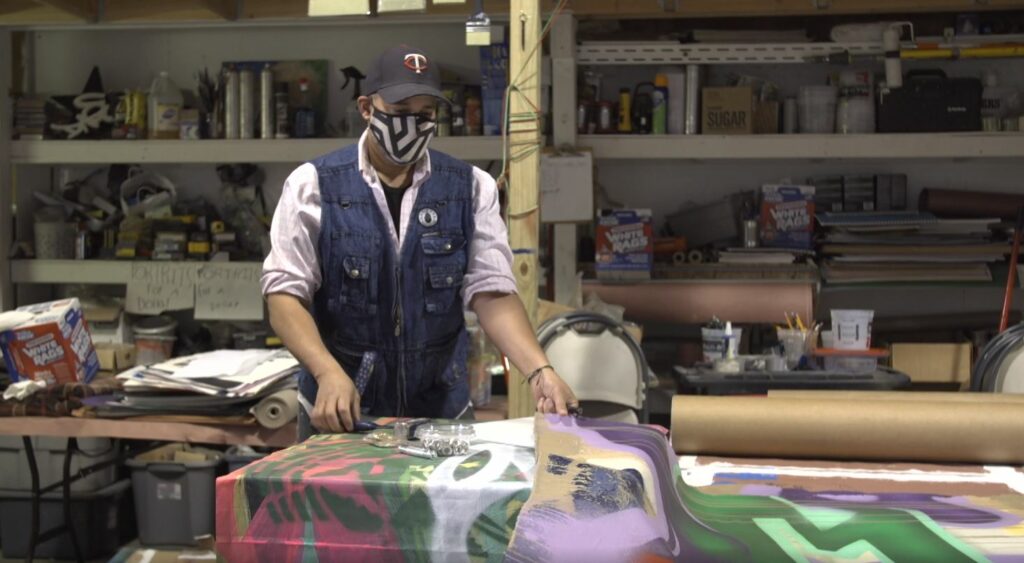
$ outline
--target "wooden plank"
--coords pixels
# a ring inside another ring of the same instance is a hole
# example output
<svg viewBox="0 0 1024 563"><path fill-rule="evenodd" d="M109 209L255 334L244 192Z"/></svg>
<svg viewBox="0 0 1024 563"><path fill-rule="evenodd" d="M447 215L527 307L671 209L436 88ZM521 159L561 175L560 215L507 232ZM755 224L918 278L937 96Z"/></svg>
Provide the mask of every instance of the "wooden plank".
<svg viewBox="0 0 1024 563"><path fill-rule="evenodd" d="M106 0L104 16L104 21L108 23L129 22L217 21L224 18L221 14L211 8L209 4L226 4L228 0L223 1L217 0L194 0L170 2L163 0ZM233 5L230 10L234 12Z"/></svg>
<svg viewBox="0 0 1024 563"><path fill-rule="evenodd" d="M71 437L101 437L224 445L244 444L254 446L288 447L297 441L296 424L289 424L277 430L269 430L257 425L219 425L128 419L97 419L66 417L0 417L0 435Z"/></svg>
<svg viewBox="0 0 1024 563"><path fill-rule="evenodd" d="M540 38L541 20L540 0L512 0L510 14L510 85L516 88L517 93L510 95L510 122L508 133L511 160L508 179L509 201L509 237L514 256L513 270L516 277L518 290L532 323L536 319L538 292L539 196L539 150L542 140L539 129L539 117L532 119L522 117L536 114L540 105L541 56ZM514 371L509 382L509 418L529 416L536 410L533 398L522 374Z"/></svg>
<svg viewBox="0 0 1024 563"><path fill-rule="evenodd" d="M11 227L13 219L11 211L13 199L13 172L11 163L10 152L12 130L13 106L7 96L10 86L12 72L14 51L12 43L12 32L8 29L0 27L0 91L2 98L0 105L0 312L14 308L14 297L8 249L12 248Z"/></svg>
<svg viewBox="0 0 1024 563"><path fill-rule="evenodd" d="M284 19L303 18L307 17L308 9L308 0L246 0L243 5L242 12L239 19Z"/></svg>
<svg viewBox="0 0 1024 563"><path fill-rule="evenodd" d="M232 21L237 20L239 15L237 9L239 3L235 0L201 0L201 4L208 10L225 20Z"/></svg>
<svg viewBox="0 0 1024 563"><path fill-rule="evenodd" d="M577 94L576 87L576 20L572 13L564 13L551 25L550 48L552 68L552 112L553 142L556 147L568 146L575 147L577 142L576 111ZM554 235L553 267L554 299L559 304L568 304L575 292L577 265L577 225L570 223L555 224Z"/></svg>
<svg viewBox="0 0 1024 563"><path fill-rule="evenodd" d="M96 21L98 14L97 0L34 0L37 4L57 10L68 14L77 19L84 21Z"/></svg>

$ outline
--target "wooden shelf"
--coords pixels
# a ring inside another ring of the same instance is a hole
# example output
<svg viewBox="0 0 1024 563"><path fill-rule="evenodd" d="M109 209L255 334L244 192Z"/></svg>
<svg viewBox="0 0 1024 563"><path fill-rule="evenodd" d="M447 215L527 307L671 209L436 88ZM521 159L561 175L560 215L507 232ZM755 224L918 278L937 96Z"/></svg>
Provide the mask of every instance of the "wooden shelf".
<svg viewBox="0 0 1024 563"><path fill-rule="evenodd" d="M984 158L1018 158L1024 156L1024 133L979 133L934 133L835 135L794 134L790 135L703 135L681 136L655 135L581 135L578 142L579 146L592 148L595 158L612 159L742 160L893 159L961 159Z"/></svg>
<svg viewBox="0 0 1024 563"><path fill-rule="evenodd" d="M253 446L288 447L296 442L296 427L294 423L290 423L279 429L271 430L255 425L229 425L174 422L174 417L167 417L163 420L145 419L112 419L61 417L0 417L0 435L44 436L61 437L103 437L142 440L151 440L226 445L246 444Z"/></svg>
<svg viewBox="0 0 1024 563"><path fill-rule="evenodd" d="M129 281L134 261L128 260L56 260L27 259L11 261L11 275L13 283L30 284L100 284L123 285ZM147 264L202 264L206 262L156 262L142 261Z"/></svg>
<svg viewBox="0 0 1024 563"><path fill-rule="evenodd" d="M325 139L239 140L207 140L191 141L169 140L113 141L61 141L55 140L33 141L15 141L11 142L12 160L15 164L40 164L45 165L66 164L153 163L281 163L298 164L353 143L355 139L330 138ZM475 161L497 160L501 158L502 142L499 136L478 137L440 137L433 140L430 147L462 160Z"/></svg>

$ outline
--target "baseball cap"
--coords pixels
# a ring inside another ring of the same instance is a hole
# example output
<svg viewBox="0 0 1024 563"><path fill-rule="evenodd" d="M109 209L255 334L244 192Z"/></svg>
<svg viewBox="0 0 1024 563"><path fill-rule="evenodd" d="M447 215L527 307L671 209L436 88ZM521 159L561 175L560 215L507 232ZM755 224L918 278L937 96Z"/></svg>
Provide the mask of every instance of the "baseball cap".
<svg viewBox="0 0 1024 563"><path fill-rule="evenodd" d="M382 53L369 67L363 84L366 94L378 94L386 103L393 104L414 96L426 95L447 101L441 90L440 70L437 64L421 50L405 45L399 45Z"/></svg>

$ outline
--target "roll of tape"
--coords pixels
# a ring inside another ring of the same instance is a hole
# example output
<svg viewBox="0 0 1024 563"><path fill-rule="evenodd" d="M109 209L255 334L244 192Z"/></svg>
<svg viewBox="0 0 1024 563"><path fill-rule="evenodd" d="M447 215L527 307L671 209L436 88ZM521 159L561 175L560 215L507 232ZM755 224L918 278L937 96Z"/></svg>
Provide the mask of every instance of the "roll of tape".
<svg viewBox="0 0 1024 563"><path fill-rule="evenodd" d="M280 428L296 418L298 414L299 404L297 389L284 389L266 397L254 406L251 411L260 425L269 429L275 429Z"/></svg>
<svg viewBox="0 0 1024 563"><path fill-rule="evenodd" d="M686 257L686 262L693 264L699 264L704 262L704 255L702 251L698 250L690 250Z"/></svg>

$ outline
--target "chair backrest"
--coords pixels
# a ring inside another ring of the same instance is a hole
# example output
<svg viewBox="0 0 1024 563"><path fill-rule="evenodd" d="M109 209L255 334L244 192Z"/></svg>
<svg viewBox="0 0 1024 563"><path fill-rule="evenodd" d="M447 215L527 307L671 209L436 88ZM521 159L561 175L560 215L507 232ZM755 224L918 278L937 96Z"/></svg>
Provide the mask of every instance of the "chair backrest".
<svg viewBox="0 0 1024 563"><path fill-rule="evenodd" d="M548 320L539 332L539 339L552 365L561 377L572 389L581 402L598 401L620 405L639 410L643 408L645 400L644 381L646 365L638 346L629 334L614 319L588 313L572 313Z"/></svg>

